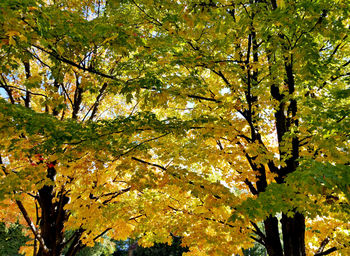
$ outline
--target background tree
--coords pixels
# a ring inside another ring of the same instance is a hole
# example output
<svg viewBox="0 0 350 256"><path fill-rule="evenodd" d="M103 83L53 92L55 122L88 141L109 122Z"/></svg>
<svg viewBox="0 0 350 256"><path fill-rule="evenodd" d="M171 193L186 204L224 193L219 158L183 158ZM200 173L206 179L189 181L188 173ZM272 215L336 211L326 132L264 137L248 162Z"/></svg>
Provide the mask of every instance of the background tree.
<svg viewBox="0 0 350 256"><path fill-rule="evenodd" d="M24 245L29 239L22 231L23 227L17 223L18 224L11 224L8 226L5 225L5 223L1 223L0 226L0 253L3 255L11 255L15 256L20 255L24 255L18 253L20 247Z"/></svg>

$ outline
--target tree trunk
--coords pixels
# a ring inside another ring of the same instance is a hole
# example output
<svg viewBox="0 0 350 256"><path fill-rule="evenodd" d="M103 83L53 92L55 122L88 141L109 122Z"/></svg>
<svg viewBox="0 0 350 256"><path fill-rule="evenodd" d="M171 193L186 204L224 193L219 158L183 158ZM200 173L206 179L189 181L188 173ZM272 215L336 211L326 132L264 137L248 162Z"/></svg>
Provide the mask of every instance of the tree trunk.
<svg viewBox="0 0 350 256"><path fill-rule="evenodd" d="M266 236L265 239L265 246L269 256L282 256L283 254L282 247L279 235L278 225L278 221L277 217L270 216L264 221L265 232Z"/></svg>
<svg viewBox="0 0 350 256"><path fill-rule="evenodd" d="M43 238L45 245L49 251L45 250L41 244L39 248L35 255L38 256L59 256L61 255L65 245L64 242L64 224L68 219L68 214L66 210L64 210L64 206L68 203L69 199L65 194L64 190L59 191L55 191L54 186L48 185L44 185L39 191L37 199L39 203L41 211L40 222L39 222L41 237ZM50 165L47 170L47 177L53 181L55 177L56 173L55 167L55 162L48 164ZM70 255L73 256L74 254Z"/></svg>
<svg viewBox="0 0 350 256"><path fill-rule="evenodd" d="M284 214L282 216L282 221L281 219L283 236L284 252L284 256L306 256L305 247L305 219L303 215L297 212L293 217L289 217Z"/></svg>
<svg viewBox="0 0 350 256"><path fill-rule="evenodd" d="M289 217L283 213L281 221L282 226L283 248L282 247L280 236L280 231L278 227L278 221L277 217L270 216L264 221L265 235L264 239L265 247L269 256L306 256L305 247L305 219L303 215L297 212L296 211L293 217Z"/></svg>

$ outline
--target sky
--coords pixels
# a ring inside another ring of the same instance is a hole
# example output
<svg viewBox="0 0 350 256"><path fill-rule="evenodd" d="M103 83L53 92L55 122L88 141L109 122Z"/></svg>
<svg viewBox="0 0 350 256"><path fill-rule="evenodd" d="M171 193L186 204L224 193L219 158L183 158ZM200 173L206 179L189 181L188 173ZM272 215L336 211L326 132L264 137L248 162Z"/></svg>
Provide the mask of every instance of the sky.
<svg viewBox="0 0 350 256"><path fill-rule="evenodd" d="M5 90L6 89L0 88L0 96L3 98L7 98L8 96Z"/></svg>

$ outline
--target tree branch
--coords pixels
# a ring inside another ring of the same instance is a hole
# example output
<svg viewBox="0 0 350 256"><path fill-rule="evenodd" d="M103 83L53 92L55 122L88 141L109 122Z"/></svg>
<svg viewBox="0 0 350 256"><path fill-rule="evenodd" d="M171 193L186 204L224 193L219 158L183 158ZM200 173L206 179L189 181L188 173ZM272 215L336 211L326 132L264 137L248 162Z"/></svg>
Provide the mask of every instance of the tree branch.
<svg viewBox="0 0 350 256"><path fill-rule="evenodd" d="M260 236L260 238L264 241L266 240L266 236L257 225L257 224L251 221L250 222L253 226L255 229L256 230L253 230L254 233Z"/></svg>
<svg viewBox="0 0 350 256"><path fill-rule="evenodd" d="M39 93L35 93L30 91L26 89L19 88L14 86L7 85L6 87L11 88L22 91L26 92L27 95L28 93L32 95L41 96L45 97L46 99L47 97L47 96L43 94ZM5 86L2 85L1 87L4 87L5 91L6 90Z"/></svg>
<svg viewBox="0 0 350 256"><path fill-rule="evenodd" d="M210 101L218 103L220 103L223 101L212 98L209 98L201 96L189 94L187 95L190 99L191 98L202 100Z"/></svg>
<svg viewBox="0 0 350 256"><path fill-rule="evenodd" d="M21 201L19 200L15 200L15 201L23 216L32 232L37 240L38 240L42 247L45 253L49 253L49 249L46 246L44 240L41 236L39 232L37 230L34 224L30 218L28 214Z"/></svg>
<svg viewBox="0 0 350 256"><path fill-rule="evenodd" d="M321 243L320 247L318 248L320 249L318 249L316 254L322 253L324 251L325 247L330 241L330 237L328 235Z"/></svg>
<svg viewBox="0 0 350 256"><path fill-rule="evenodd" d="M167 170L166 168L160 165L148 162L144 160L134 157L131 158L131 159L142 163L144 164L153 166L161 169L165 171Z"/></svg>
<svg viewBox="0 0 350 256"><path fill-rule="evenodd" d="M97 111L102 97L104 92L106 89L108 84L106 83L104 83L99 92L99 94L96 98L96 100L94 104L93 105L92 113L91 114L89 119L91 122L95 116ZM88 114L87 112L86 116ZM85 117L84 118L85 120Z"/></svg>
<svg viewBox="0 0 350 256"><path fill-rule="evenodd" d="M105 230L100 234L93 238L93 241L95 241L99 238L105 234L110 230L113 228L108 228Z"/></svg>
<svg viewBox="0 0 350 256"><path fill-rule="evenodd" d="M327 255L338 250L336 247L333 247L325 251L320 253L317 253L313 256L322 256Z"/></svg>
<svg viewBox="0 0 350 256"><path fill-rule="evenodd" d="M75 67L81 70L86 71L91 73L96 74L103 77L115 80L117 80L117 78L115 76L106 74L101 72L102 71L97 70L92 67L89 67L87 68L76 63L60 55L56 52L47 50L40 46L36 45L33 44L32 46L48 54L65 63Z"/></svg>
<svg viewBox="0 0 350 256"><path fill-rule="evenodd" d="M257 239L256 237L252 236L250 236L250 238L264 246L265 246L265 244L263 240L261 239Z"/></svg>
<svg viewBox="0 0 350 256"><path fill-rule="evenodd" d="M163 137L167 136L170 133L166 133L157 137L146 140L141 142L128 150L118 156L119 157L123 156L129 153L134 150L138 147L145 143L156 140Z"/></svg>
<svg viewBox="0 0 350 256"><path fill-rule="evenodd" d="M44 240L41 236L39 232L37 230L34 224L30 218L28 214L28 213L20 200L15 200L15 201L23 216L32 232L37 240L38 240L42 247L45 253L49 253L49 250L45 244ZM1 155L0 156L0 165L2 165L2 170L6 176L9 173L7 172L5 167L4 167Z"/></svg>

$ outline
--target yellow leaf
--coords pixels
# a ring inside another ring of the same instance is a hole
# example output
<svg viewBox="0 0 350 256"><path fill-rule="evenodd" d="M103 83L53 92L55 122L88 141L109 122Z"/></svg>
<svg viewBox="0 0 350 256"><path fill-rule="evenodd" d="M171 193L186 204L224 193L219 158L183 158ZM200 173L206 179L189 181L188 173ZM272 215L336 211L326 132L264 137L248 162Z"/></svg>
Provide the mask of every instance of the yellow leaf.
<svg viewBox="0 0 350 256"><path fill-rule="evenodd" d="M29 12L30 11L33 11L39 9L37 7L31 6L32 7L28 7Z"/></svg>
<svg viewBox="0 0 350 256"><path fill-rule="evenodd" d="M17 36L18 36L21 34L17 31L9 31L5 34L9 37L9 43L10 45L14 45L16 44L14 38L12 37Z"/></svg>
<svg viewBox="0 0 350 256"><path fill-rule="evenodd" d="M118 34L117 34L113 35L113 36L108 38L104 40L102 44L104 44L108 42L109 41L116 39L118 36Z"/></svg>
<svg viewBox="0 0 350 256"><path fill-rule="evenodd" d="M277 0L277 3L278 7L283 8L285 7L285 1L283 0Z"/></svg>

